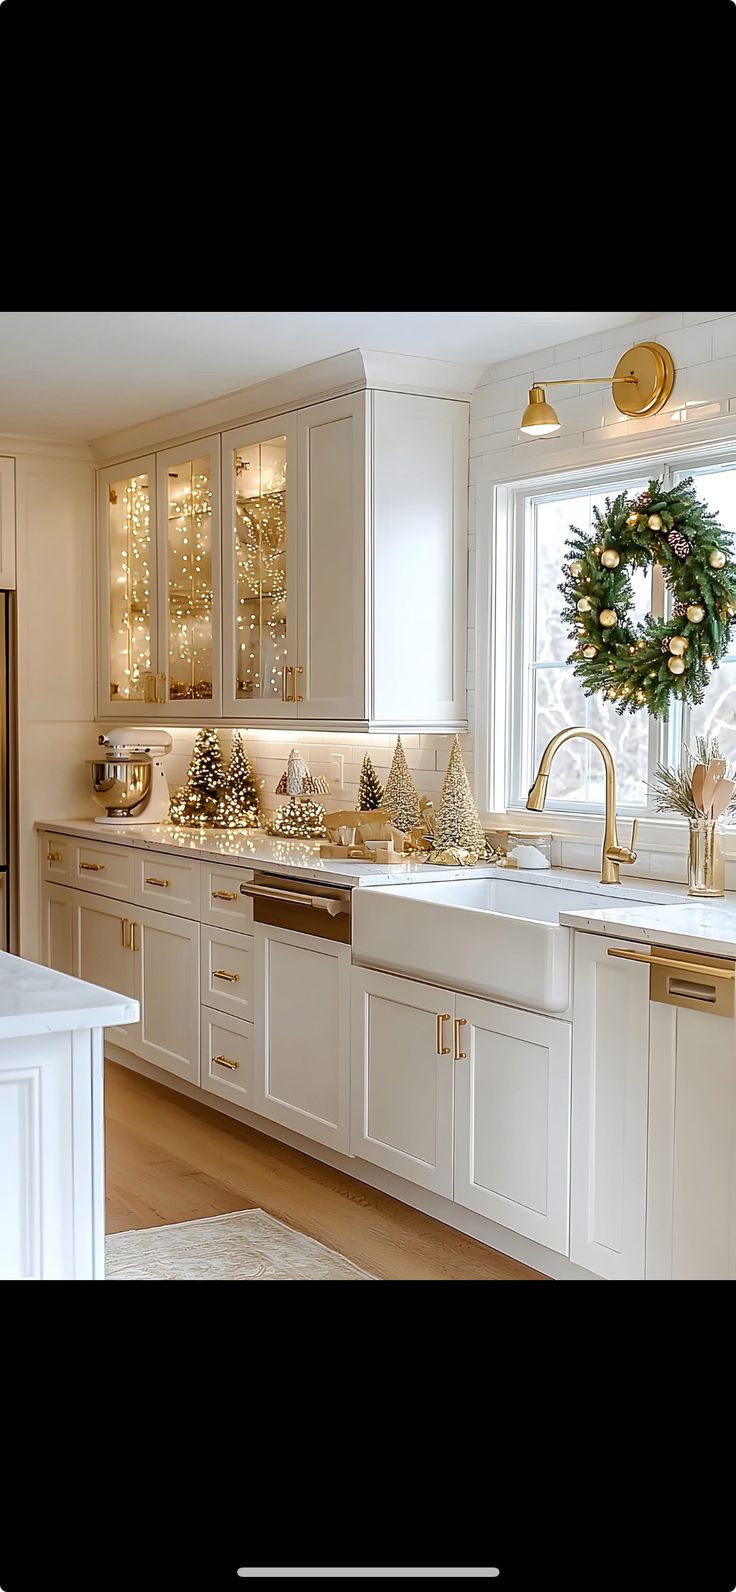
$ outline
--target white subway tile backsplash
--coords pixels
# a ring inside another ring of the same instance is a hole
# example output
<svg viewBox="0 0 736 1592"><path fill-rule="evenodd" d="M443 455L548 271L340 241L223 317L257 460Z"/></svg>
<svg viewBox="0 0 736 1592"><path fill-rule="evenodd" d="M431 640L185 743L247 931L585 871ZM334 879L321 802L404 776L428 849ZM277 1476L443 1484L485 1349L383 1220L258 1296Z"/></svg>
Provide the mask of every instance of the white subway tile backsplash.
<svg viewBox="0 0 736 1592"><path fill-rule="evenodd" d="M562 363L566 360L581 358L586 356L600 353L602 346L602 333L595 333L578 338L557 346L554 351L554 358ZM540 357L546 359L546 350Z"/></svg>
<svg viewBox="0 0 736 1592"><path fill-rule="evenodd" d="M711 321L720 319L724 319L733 315L733 311L729 312L684 312L684 325L686 326L705 321Z"/></svg>
<svg viewBox="0 0 736 1592"><path fill-rule="evenodd" d="M652 340L663 341L662 333L682 328L684 319L683 312L659 312L647 321L630 322L625 328L619 327L612 328L602 334L602 350L614 348L621 343L622 337L629 340L623 343L624 349L636 342Z"/></svg>

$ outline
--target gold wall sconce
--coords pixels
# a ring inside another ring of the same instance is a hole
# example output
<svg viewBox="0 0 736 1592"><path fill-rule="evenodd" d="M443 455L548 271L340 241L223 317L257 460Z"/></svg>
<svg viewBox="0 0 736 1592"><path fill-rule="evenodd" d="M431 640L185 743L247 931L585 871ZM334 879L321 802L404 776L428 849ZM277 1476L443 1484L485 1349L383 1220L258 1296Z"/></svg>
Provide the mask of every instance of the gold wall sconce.
<svg viewBox="0 0 736 1592"><path fill-rule="evenodd" d="M534 437L548 436L560 429L559 417L546 400L546 387L550 385L576 385L610 381L614 401L621 414L631 417L654 415L663 407L673 390L675 369L671 354L661 345L654 342L642 342L629 349L619 361L612 377L553 379L534 383L529 391L529 402L520 421L520 431Z"/></svg>

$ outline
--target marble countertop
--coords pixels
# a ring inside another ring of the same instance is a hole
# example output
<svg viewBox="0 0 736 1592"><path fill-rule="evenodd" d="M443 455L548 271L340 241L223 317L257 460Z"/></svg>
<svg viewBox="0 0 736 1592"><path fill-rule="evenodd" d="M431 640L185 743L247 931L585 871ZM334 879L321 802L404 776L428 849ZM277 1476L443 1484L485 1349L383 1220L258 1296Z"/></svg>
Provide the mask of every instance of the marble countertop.
<svg viewBox="0 0 736 1592"><path fill-rule="evenodd" d="M4 952L0 952L0 1039L102 1027L137 1021L140 1015L137 1001Z"/></svg>
<svg viewBox="0 0 736 1592"><path fill-rule="evenodd" d="M346 886L370 886L447 879L496 875L499 870L491 865L479 865L469 868L431 866L417 859L394 864L373 864L358 860L346 861L319 858L319 842L272 838L259 830L197 832L166 825L127 825L113 826L88 819L36 822L36 829L76 836L87 840L147 848L170 854L185 854L207 861L222 861L284 875Z"/></svg>
<svg viewBox="0 0 736 1592"><path fill-rule="evenodd" d="M736 895L731 893L722 898L700 900L692 898L666 905L659 903L609 907L593 911L560 911L560 923L572 928L619 939L714 955L736 957Z"/></svg>

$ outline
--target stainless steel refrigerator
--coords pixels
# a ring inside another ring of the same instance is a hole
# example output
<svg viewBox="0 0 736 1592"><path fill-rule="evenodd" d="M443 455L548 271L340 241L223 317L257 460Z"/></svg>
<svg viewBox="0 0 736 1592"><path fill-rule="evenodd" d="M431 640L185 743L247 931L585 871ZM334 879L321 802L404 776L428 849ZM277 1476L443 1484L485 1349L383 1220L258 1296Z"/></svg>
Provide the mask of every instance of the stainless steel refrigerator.
<svg viewBox="0 0 736 1592"><path fill-rule="evenodd" d="M0 594L0 950L15 950L15 880L12 875L11 860L15 853L16 840L15 831L16 818L14 797L15 793L15 687L13 638L14 634L14 593L3 590Z"/></svg>

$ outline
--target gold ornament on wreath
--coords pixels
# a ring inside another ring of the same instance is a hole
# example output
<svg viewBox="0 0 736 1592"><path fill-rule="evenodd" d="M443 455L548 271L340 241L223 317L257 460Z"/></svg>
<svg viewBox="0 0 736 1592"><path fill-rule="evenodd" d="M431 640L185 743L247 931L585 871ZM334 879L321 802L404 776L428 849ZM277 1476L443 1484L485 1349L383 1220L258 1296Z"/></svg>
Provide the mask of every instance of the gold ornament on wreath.
<svg viewBox="0 0 736 1592"><path fill-rule="evenodd" d="M563 617L575 646L569 660L586 696L601 692L621 713L645 707L651 715L667 719L672 698L701 703L712 670L729 649L731 627L736 617L736 569L730 537L704 503L697 500L690 477L667 489L656 479L632 501L626 492L605 501L605 514L594 506L592 531L587 534L572 526L560 590L564 597ZM649 614L638 626L629 621L634 599L630 572L654 565L662 566L665 586L671 597L671 617L666 619Z"/></svg>

